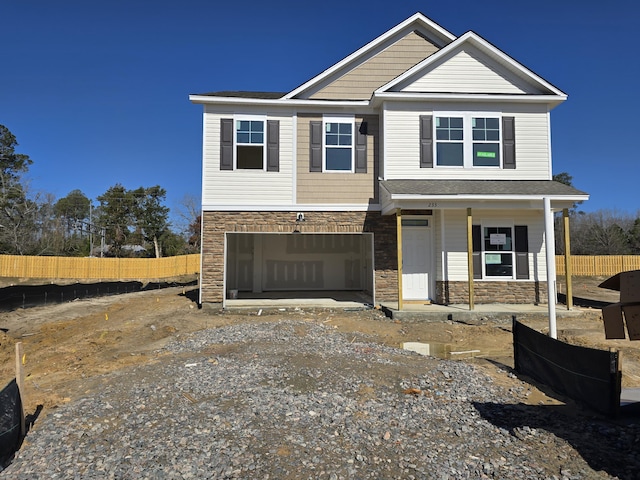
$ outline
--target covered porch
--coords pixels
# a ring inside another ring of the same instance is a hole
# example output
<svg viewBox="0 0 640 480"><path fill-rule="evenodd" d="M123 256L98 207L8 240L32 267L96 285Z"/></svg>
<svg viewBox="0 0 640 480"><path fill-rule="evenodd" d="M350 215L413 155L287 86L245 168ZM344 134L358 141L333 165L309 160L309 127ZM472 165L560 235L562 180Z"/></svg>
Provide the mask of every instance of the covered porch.
<svg viewBox="0 0 640 480"><path fill-rule="evenodd" d="M383 215L395 215L397 229L398 298L397 311L403 311L422 299L408 297L404 282L414 282L416 248L404 238L406 231L411 235L411 220L418 211L436 217L436 225L433 261L437 266L430 271L436 278L439 303L449 303L441 290L456 289L453 304L466 304L469 311L477 309L478 289L492 290L494 297L489 303L504 303L505 293L522 288L545 288L547 299L556 299L555 249L553 214L558 211L565 211L564 233L565 241L569 246L568 210L575 202L589 199L587 194L564 184L550 180L385 180L380 183L380 195ZM547 302L549 317L555 317L555 301ZM545 303L526 299L515 303ZM568 288L571 276L568 271ZM434 298L424 298L427 303ZM459 295L464 291L465 299Z"/></svg>

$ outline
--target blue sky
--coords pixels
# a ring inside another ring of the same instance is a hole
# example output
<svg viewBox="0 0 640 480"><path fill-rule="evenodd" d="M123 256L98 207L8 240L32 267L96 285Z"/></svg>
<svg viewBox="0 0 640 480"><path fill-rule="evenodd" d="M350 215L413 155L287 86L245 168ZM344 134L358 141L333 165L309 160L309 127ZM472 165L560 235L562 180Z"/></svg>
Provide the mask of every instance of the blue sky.
<svg viewBox="0 0 640 480"><path fill-rule="evenodd" d="M128 188L159 185L167 189L167 206L175 211L186 194L200 198L202 107L188 102L188 94L224 90L290 91L419 10L456 36L471 29L569 95L569 99L551 112L554 173L569 171L576 187L591 194L591 200L582 206L583 211L609 209L640 215L640 160L635 142L640 136L634 112L640 111L638 43L640 39L640 3L635 0L539 0L533 3L510 0L439 2L422 1L308 2L275 0L269 1L220 2L199 0L57 0L3 0L0 4L2 59L0 75L0 122L10 129L20 144L17 150L34 160L28 176L31 192L53 193L58 199L79 188L92 200L118 182Z"/></svg>

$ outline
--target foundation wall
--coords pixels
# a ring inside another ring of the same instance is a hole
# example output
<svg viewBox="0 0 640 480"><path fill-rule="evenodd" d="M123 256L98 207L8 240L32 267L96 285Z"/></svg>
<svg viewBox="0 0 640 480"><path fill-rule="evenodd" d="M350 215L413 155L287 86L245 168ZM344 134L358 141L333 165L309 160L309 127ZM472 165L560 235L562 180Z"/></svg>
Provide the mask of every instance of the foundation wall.
<svg viewBox="0 0 640 480"><path fill-rule="evenodd" d="M474 303L481 304L493 303L516 304L547 304L547 282L499 281L474 281ZM469 304L469 296L468 282L450 281L436 281L436 303L447 305L452 304Z"/></svg>

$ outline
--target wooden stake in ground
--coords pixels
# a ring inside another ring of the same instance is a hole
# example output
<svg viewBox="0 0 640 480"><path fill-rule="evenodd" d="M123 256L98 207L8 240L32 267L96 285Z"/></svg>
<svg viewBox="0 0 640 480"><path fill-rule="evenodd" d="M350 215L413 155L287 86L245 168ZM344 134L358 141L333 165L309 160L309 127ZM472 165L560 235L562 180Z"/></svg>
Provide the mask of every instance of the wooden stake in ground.
<svg viewBox="0 0 640 480"><path fill-rule="evenodd" d="M25 392L24 385L24 380L23 353L22 342L16 342L16 381L21 401L21 439L26 435L26 429L24 411L25 398L24 393Z"/></svg>

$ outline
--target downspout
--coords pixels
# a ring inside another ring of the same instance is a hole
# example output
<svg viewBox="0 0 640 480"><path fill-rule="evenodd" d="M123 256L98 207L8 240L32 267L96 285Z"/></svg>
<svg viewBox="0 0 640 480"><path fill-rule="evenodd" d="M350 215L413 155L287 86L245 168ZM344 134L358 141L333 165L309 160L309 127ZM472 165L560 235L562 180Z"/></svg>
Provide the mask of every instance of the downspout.
<svg viewBox="0 0 640 480"><path fill-rule="evenodd" d="M565 276L566 290L566 305L568 310L573 310L572 277L572 267L570 245L570 232L569 211L566 207L563 211L563 216L564 224L563 222L564 245Z"/></svg>
<svg viewBox="0 0 640 480"><path fill-rule="evenodd" d="M402 278L403 270L402 266L403 262L402 241L402 215L401 210L399 207L396 211L397 235L397 268L398 300L398 309L399 311L403 310L403 289Z"/></svg>
<svg viewBox="0 0 640 480"><path fill-rule="evenodd" d="M472 209L467 207L467 249L468 271L468 280L469 302L469 309L470 311L474 310L474 280L473 257L473 240L472 236L473 232L473 226Z"/></svg>
<svg viewBox="0 0 640 480"><path fill-rule="evenodd" d="M544 197L543 201L544 203L545 244L546 256L548 306L549 324L549 337L557 339L556 320L556 295L555 288L556 280L555 257L553 214L551 208L550 197Z"/></svg>

